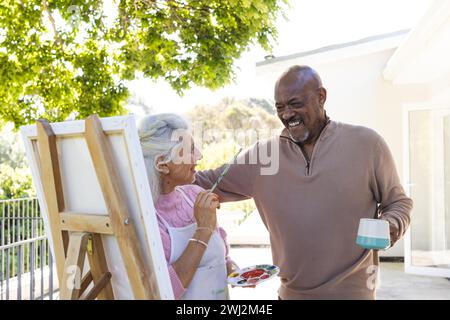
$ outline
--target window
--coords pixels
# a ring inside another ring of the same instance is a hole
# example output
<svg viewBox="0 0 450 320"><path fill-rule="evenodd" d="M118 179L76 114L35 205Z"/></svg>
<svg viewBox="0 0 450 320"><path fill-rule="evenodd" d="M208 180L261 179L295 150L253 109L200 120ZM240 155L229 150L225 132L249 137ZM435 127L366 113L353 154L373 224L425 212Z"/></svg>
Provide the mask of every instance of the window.
<svg viewBox="0 0 450 320"><path fill-rule="evenodd" d="M409 181L409 192L414 201L411 225L405 245L405 257L406 271L413 273L450 277L450 108L428 108L430 109L407 110L407 162Z"/></svg>

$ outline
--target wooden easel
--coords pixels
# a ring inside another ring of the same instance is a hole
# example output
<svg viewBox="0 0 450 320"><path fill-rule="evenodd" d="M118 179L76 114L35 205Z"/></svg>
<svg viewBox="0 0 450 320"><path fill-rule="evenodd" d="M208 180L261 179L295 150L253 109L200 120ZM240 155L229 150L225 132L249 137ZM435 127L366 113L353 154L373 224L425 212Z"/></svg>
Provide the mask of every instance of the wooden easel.
<svg viewBox="0 0 450 320"><path fill-rule="evenodd" d="M101 235L112 235L116 238L135 299L160 299L154 274L146 268L144 262L136 231L130 218L130 213L126 203L123 188L119 178L109 142L102 128L100 120L95 114L86 119L84 136L88 145L89 151L108 211L107 215L101 214L95 215L78 212L66 212L56 142L56 137L48 121L42 119L37 121L38 144L42 186L48 212L48 218L52 236L54 252L60 288L60 299L115 299L111 283L111 273L109 272ZM81 280L86 254L87 253L90 270ZM86 291L92 281L94 285L90 291Z"/></svg>

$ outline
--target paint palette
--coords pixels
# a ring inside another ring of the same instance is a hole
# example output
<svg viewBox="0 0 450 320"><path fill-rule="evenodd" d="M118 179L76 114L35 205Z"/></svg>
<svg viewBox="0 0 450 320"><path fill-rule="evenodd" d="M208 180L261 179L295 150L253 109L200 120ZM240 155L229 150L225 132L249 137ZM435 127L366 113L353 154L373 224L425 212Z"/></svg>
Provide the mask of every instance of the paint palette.
<svg viewBox="0 0 450 320"><path fill-rule="evenodd" d="M279 272L279 267L273 265L265 264L257 265L237 270L229 275L227 280L230 285L243 287L246 286L253 286L263 282L276 276Z"/></svg>

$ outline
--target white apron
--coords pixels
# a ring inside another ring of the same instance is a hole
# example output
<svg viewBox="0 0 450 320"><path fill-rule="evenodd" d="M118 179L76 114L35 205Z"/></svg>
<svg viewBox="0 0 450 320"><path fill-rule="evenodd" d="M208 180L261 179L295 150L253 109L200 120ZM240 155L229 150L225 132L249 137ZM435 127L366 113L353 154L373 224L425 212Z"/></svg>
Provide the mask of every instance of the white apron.
<svg viewBox="0 0 450 320"><path fill-rule="evenodd" d="M191 282L181 299L186 300L224 300L229 299L228 293L226 259L225 261L226 249L223 239L215 229L210 239L207 247ZM184 227L178 228L172 227L160 216L162 222L167 228L171 241L171 252L169 264L175 263L183 253L189 243L189 239L192 238L197 228L197 223L193 223ZM193 209L194 204L180 188L176 189Z"/></svg>

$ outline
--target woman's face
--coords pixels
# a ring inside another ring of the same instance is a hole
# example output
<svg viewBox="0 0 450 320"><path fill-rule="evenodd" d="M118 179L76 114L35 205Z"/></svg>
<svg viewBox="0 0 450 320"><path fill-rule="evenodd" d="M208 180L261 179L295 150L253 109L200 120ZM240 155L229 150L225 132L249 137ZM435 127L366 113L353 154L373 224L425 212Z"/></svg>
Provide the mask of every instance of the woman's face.
<svg viewBox="0 0 450 320"><path fill-rule="evenodd" d="M192 184L195 179L195 168L197 164L197 161L201 159L202 155L199 149L195 145L193 137L190 135L184 137L181 145L173 150L171 160L167 165L170 172L165 177L170 179L173 185L177 186L180 185Z"/></svg>

